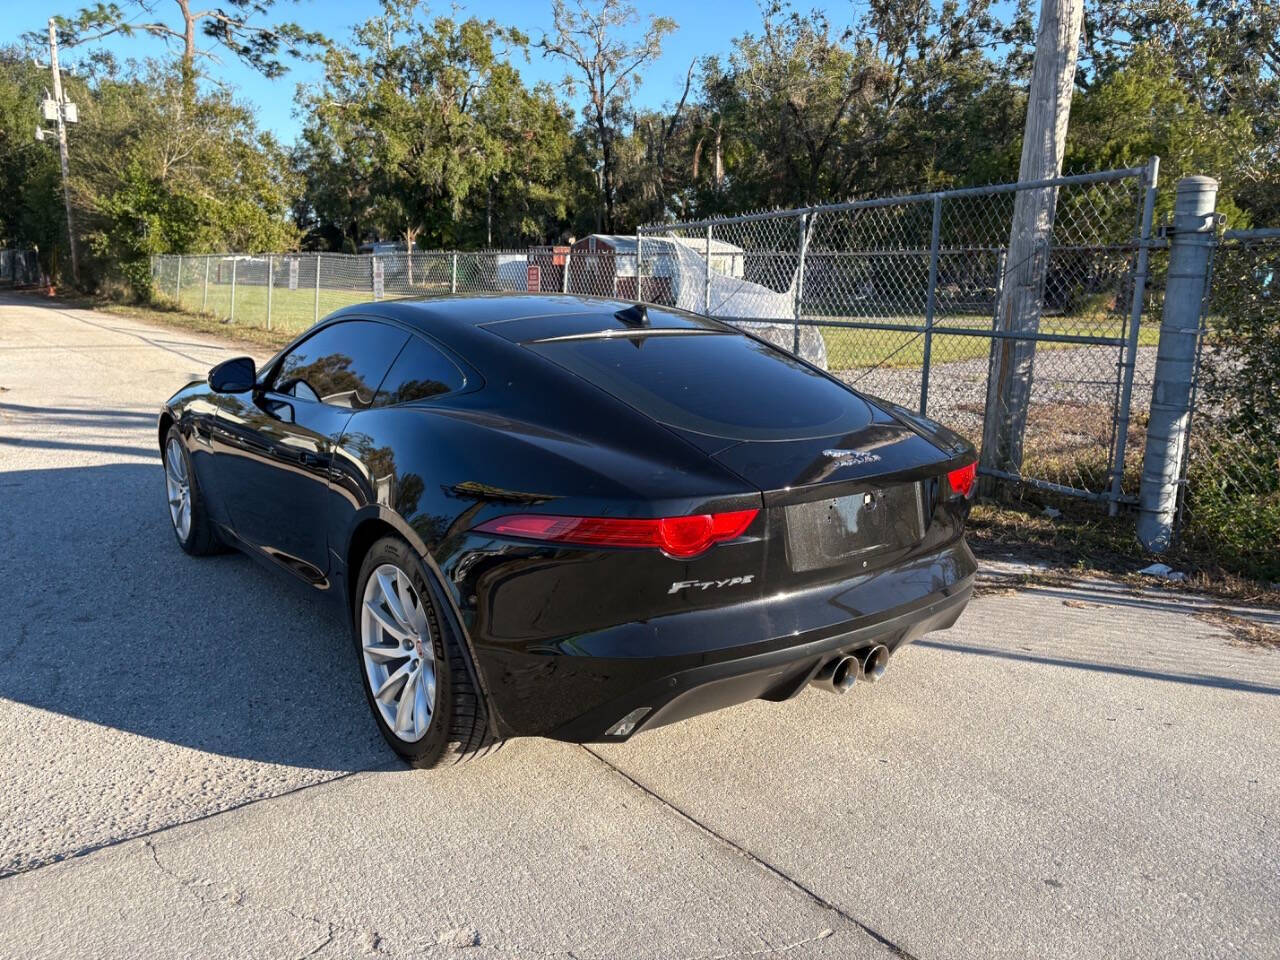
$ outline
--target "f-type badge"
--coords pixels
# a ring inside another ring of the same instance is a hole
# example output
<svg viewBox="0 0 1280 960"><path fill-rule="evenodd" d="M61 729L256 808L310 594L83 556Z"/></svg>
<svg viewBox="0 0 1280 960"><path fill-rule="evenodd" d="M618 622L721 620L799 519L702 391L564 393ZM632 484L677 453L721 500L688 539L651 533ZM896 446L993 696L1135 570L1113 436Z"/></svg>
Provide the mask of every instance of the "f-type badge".
<svg viewBox="0 0 1280 960"><path fill-rule="evenodd" d="M869 465L878 462L882 459L880 455L857 450L829 448L822 451L823 455L835 461L837 466Z"/></svg>
<svg viewBox="0 0 1280 960"><path fill-rule="evenodd" d="M696 590L705 591L709 589L719 589L729 586L743 585L752 583L754 579L754 573L722 579L699 581L681 581L673 582L667 594L675 594L683 590Z"/></svg>

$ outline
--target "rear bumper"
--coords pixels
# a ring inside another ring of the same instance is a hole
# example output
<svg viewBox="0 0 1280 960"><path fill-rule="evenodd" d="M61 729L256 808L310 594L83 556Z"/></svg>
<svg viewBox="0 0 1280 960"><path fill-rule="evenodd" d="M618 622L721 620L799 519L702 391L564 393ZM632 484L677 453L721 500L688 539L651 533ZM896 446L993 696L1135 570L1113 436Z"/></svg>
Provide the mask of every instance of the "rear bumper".
<svg viewBox="0 0 1280 960"><path fill-rule="evenodd" d="M976 562L962 538L934 553L874 574L755 602L668 616L520 650L481 643L478 658L500 734L507 736L538 735L575 742L618 742L638 732L753 699L784 700L797 694L832 655L883 643L892 651L924 634L952 626L972 596ZM622 718L643 707L643 715L625 736L607 734ZM634 656L636 649L652 650L652 656Z"/></svg>
<svg viewBox="0 0 1280 960"><path fill-rule="evenodd" d="M885 644L891 651L927 633L948 628L956 622L973 594L972 581L958 589L929 599L922 605L836 636L810 641L769 652L680 671L647 683L627 695L590 710L551 733L554 738L578 742L620 742L642 730L655 728L753 699L780 701L796 696L828 660L838 653L847 653L876 644ZM627 735L610 735L606 732L633 711L648 709Z"/></svg>

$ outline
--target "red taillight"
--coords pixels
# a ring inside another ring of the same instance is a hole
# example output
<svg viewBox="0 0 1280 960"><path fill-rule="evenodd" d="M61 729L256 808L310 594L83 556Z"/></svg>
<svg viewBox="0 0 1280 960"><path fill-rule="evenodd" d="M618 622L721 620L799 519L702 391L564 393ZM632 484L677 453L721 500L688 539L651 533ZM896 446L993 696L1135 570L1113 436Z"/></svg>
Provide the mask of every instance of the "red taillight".
<svg viewBox="0 0 1280 960"><path fill-rule="evenodd" d="M976 485L977 466L976 462L949 472L947 477L950 488L953 493L967 498L972 495Z"/></svg>
<svg viewBox="0 0 1280 960"><path fill-rule="evenodd" d="M533 514L504 516L477 526L476 531L504 536L594 546L656 548L673 557L685 559L699 555L716 543L733 539L741 535L758 515L758 508L731 512L650 519L579 517Z"/></svg>

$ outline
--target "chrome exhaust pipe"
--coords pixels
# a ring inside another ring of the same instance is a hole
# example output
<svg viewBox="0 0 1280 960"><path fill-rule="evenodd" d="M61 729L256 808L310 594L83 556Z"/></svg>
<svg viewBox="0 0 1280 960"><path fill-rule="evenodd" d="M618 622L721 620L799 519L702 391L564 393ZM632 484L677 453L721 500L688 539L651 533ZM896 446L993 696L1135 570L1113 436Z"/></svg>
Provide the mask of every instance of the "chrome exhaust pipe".
<svg viewBox="0 0 1280 960"><path fill-rule="evenodd" d="M810 682L824 691L839 694L843 694L853 687L861 674L861 666L857 658L850 656L838 656L827 662L819 671Z"/></svg>
<svg viewBox="0 0 1280 960"><path fill-rule="evenodd" d="M861 678L869 683L877 681L883 676L888 664L890 653L886 646L879 644L859 652Z"/></svg>

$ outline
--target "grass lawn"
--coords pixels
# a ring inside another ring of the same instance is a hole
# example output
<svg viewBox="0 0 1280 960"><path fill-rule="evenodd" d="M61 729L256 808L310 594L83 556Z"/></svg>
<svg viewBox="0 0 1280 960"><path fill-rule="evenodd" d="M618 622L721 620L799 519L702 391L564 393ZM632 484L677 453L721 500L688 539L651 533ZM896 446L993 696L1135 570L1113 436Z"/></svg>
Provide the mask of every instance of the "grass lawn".
<svg viewBox="0 0 1280 960"><path fill-rule="evenodd" d="M196 276L188 283L184 281L178 305L185 311L210 314L219 319L227 321L229 327L257 327L287 333L286 340L309 327L317 320L342 307L367 302L372 299L369 290L320 288L318 295L314 288L291 290L284 286L276 286L270 290L270 315L268 315L268 288L263 285L243 284L236 287L233 317L230 284L209 284L206 292L202 277ZM447 288L423 289L422 294L446 292Z"/></svg>
<svg viewBox="0 0 1280 960"><path fill-rule="evenodd" d="M923 365L924 337L921 333L898 331L820 327L828 351L829 367L834 370L879 366L887 368L915 368ZM948 326L966 329L990 329L992 321L989 316L949 316L936 322L932 339L931 364L986 358L990 355L990 339L983 337L945 334ZM1101 320L1090 317L1043 317L1038 328L1043 334L1116 337L1122 333L1120 321L1112 316ZM1139 328L1139 346L1156 346L1160 330L1156 324L1146 324ZM1040 340L1036 350L1078 349L1086 345ZM924 318L918 315L886 318L876 318L875 322L922 324Z"/></svg>

